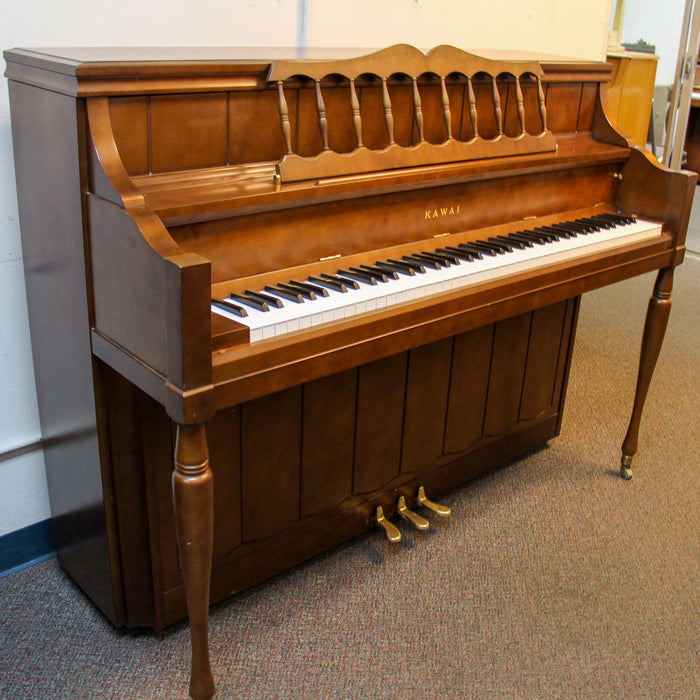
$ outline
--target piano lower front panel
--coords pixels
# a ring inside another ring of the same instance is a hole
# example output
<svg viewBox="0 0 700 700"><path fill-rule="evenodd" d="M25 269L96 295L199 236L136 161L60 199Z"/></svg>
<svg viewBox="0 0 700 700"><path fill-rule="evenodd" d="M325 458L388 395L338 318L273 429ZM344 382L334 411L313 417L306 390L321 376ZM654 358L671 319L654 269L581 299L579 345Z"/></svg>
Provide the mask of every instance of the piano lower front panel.
<svg viewBox="0 0 700 700"><path fill-rule="evenodd" d="M558 434L576 320L578 297L447 338L220 411L206 426L215 485L215 530L212 603L298 563L370 528L378 504L391 517L400 494L413 506L418 486L424 485L429 497L437 496L494 467L542 445ZM107 373L106 409L111 432L111 458L120 460L120 469L112 469L121 561L127 624L162 627L187 615L176 550L171 499L173 429L161 407L109 369ZM131 518L136 500L144 502L145 520L137 523Z"/></svg>

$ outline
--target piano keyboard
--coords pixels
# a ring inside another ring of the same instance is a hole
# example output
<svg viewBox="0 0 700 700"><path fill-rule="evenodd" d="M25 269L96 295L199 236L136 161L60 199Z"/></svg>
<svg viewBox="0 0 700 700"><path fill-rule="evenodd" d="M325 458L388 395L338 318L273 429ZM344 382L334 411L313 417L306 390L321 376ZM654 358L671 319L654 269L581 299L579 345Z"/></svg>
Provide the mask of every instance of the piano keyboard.
<svg viewBox="0 0 700 700"><path fill-rule="evenodd" d="M343 268L332 274L322 274L232 295L225 299L212 299L212 311L250 327L250 343L322 324L347 318L498 278L583 255L653 238L661 234L660 224L615 214L602 214L594 216L451 246L447 243L436 248L393 259L376 261L375 265Z"/></svg>

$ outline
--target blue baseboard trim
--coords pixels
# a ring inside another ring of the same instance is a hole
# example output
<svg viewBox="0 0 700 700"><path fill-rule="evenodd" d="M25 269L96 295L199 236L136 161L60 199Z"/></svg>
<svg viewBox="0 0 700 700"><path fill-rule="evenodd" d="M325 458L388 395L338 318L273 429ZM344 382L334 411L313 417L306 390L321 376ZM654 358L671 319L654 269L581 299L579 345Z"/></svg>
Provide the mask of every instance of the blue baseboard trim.
<svg viewBox="0 0 700 700"><path fill-rule="evenodd" d="M55 555L55 549L50 518L16 531L0 536L0 578L39 562L47 559Z"/></svg>

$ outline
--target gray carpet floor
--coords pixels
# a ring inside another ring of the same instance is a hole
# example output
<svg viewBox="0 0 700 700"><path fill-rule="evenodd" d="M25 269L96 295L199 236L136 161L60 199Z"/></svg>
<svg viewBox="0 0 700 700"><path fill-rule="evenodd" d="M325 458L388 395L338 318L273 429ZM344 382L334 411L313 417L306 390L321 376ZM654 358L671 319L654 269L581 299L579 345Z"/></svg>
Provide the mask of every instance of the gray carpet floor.
<svg viewBox="0 0 700 700"><path fill-rule="evenodd" d="M591 293L583 301L562 435L542 449L442 498L453 508L453 516L423 533L407 533L397 547L373 531L214 607L211 614L211 649L220 699L476 698L647 699L700 697L700 257L691 254L677 273L671 322L647 404L633 481L618 479L619 448L631 405L642 325L654 277L649 275ZM114 631L50 560L0 580L0 698L18 700L51 698L172 700L186 696L189 644L184 623L159 634Z"/></svg>

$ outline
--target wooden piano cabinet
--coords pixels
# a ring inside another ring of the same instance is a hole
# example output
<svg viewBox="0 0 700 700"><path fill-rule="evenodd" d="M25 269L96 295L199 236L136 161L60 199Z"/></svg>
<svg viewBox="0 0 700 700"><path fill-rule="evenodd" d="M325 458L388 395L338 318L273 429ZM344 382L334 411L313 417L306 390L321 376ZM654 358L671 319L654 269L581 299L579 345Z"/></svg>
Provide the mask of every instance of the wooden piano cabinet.
<svg viewBox="0 0 700 700"><path fill-rule="evenodd" d="M415 508L418 486L424 486L428 496L438 496L493 467L539 447L559 433L579 299L574 298L365 364L220 411L203 426L178 428L161 406L103 363L98 364L105 420L110 436L110 466L115 516L119 529L126 621L129 626L163 627L187 616L186 589L174 539L175 520L171 492L171 464L175 461L176 498L187 497L179 481L192 480L193 511L207 512L206 501L212 497L214 522L211 598L213 603L370 528L377 505L391 518L401 495ZM197 534L186 534L187 523L177 523L182 541L198 541Z"/></svg>
<svg viewBox="0 0 700 700"><path fill-rule="evenodd" d="M397 515L399 498L415 509L420 487L432 498L545 444L559 433L580 294L633 276L660 269L644 332L637 392L622 458L622 476L629 477L644 403L668 318L673 270L682 260L696 175L666 170L624 136L606 110L607 64L556 60L496 61L444 46L425 53L403 44L366 56L300 59L294 50L59 49L6 51L20 220L33 352L58 561L116 626L162 628L189 615L193 647L190 695L202 700L214 694L207 639L207 606L375 526L379 507L389 519ZM544 256L534 266L372 311L259 340L245 324L213 313L210 299L377 261L616 211L650 221L645 234L555 260Z"/></svg>

